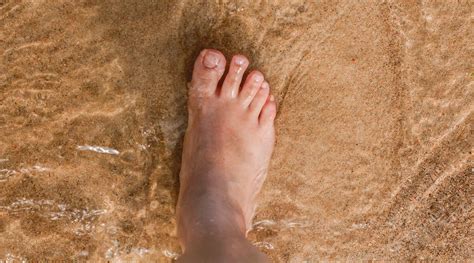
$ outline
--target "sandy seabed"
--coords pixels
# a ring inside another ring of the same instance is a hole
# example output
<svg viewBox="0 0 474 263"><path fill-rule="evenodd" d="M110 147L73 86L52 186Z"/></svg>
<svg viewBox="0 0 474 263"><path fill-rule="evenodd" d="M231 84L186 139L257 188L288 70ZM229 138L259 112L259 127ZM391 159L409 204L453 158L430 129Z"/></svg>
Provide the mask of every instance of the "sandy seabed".
<svg viewBox="0 0 474 263"><path fill-rule="evenodd" d="M473 1L146 1L116 0L86 1L0 0L0 260L63 260L169 262L181 253L176 239L175 216L182 135L186 124L186 88L193 60L203 47L220 49L229 57L236 52L247 55L252 62L251 67L261 69L270 83L278 101L277 144L267 181L260 196L254 227L248 238L276 262L358 261L365 260L404 261L408 260L473 261L474 132Z"/></svg>

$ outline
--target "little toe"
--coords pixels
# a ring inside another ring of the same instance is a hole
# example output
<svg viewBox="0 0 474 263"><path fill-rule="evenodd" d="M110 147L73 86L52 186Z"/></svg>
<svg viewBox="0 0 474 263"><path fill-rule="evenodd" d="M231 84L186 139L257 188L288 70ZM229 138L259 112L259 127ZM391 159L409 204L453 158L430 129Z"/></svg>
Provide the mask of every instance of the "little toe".
<svg viewBox="0 0 474 263"><path fill-rule="evenodd" d="M249 109L254 115L258 117L259 116L261 111L267 100L269 95L269 85L265 80L261 86L257 93L253 98L253 99L250 104Z"/></svg>
<svg viewBox="0 0 474 263"><path fill-rule="evenodd" d="M190 94L194 94L198 96L209 96L215 94L218 83L224 72L226 63L224 55L220 52L216 50L212 49L204 49L195 61L190 90Z"/></svg>
<svg viewBox="0 0 474 263"><path fill-rule="evenodd" d="M276 114L276 104L275 99L273 95L270 95L269 99L267 100L262 109L260 113L259 122L262 125L272 125L274 121Z"/></svg>
<svg viewBox="0 0 474 263"><path fill-rule="evenodd" d="M222 86L221 95L231 98L236 98L238 94L242 80L243 75L248 66L249 63L247 58L241 55L235 55L232 59L231 64L230 62L229 70L226 76Z"/></svg>
<svg viewBox="0 0 474 263"><path fill-rule="evenodd" d="M265 84L263 75L261 72L257 71L252 71L247 77L245 83L242 88L242 90L239 95L239 97L242 101L242 103L244 107L248 107L252 102L257 93L264 84L268 88L268 84L269 83Z"/></svg>

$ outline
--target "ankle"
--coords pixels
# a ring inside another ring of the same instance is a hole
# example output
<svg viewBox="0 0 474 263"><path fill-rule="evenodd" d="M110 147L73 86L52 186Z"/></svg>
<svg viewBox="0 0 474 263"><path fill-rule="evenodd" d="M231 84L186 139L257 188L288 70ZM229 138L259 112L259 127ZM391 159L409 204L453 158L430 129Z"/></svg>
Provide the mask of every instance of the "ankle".
<svg viewBox="0 0 474 263"><path fill-rule="evenodd" d="M219 210L218 213L211 212L207 214L204 209L200 209L200 204L212 202L205 198L194 200L193 203L196 209L181 211L186 213L184 218L182 214L178 219L178 234L184 254L177 262L269 262L266 256L258 251L245 237L244 222L242 213L228 204L217 205L213 206ZM201 212L193 220L189 220L189 212L197 211Z"/></svg>
<svg viewBox="0 0 474 263"><path fill-rule="evenodd" d="M180 198L177 209L178 215L178 235L182 244L194 243L198 243L202 240L220 240L224 238L240 239L241 238L245 239L246 228L243 213L239 206L228 197L226 193L222 189L212 188L202 188L195 186L180 193Z"/></svg>
<svg viewBox="0 0 474 263"><path fill-rule="evenodd" d="M203 236L199 239L189 240L183 247L183 255L177 262L257 262L269 262L266 256L262 253L246 239L243 234L228 233L230 234L218 235L211 235Z"/></svg>

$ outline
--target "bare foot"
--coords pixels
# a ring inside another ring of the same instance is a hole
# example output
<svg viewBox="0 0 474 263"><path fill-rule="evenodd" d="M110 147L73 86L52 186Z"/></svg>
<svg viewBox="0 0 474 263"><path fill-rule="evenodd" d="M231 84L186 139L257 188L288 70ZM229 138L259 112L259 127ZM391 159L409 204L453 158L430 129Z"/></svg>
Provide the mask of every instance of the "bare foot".
<svg viewBox="0 0 474 263"><path fill-rule="evenodd" d="M243 241L248 230L250 230L255 208L255 199L265 179L275 140L274 123L276 112L276 104L262 73L258 71L251 72L242 85L243 75L249 63L243 55L235 55L230 63L229 70L220 88L218 84L225 71L226 63L225 58L219 51L208 49L202 51L195 62L192 80L190 85L188 106L189 116L188 126L185 136L182 163L180 175L180 191L177 209L178 219L178 235L185 254L189 246L199 246L199 242L220 241L231 239L238 243ZM244 247L248 244L237 244Z"/></svg>

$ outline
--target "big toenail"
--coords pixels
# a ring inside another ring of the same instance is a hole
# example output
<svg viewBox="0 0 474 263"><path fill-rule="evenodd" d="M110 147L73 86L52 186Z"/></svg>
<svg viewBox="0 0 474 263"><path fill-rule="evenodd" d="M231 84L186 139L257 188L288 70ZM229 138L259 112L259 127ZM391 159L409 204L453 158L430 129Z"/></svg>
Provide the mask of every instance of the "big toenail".
<svg viewBox="0 0 474 263"><path fill-rule="evenodd" d="M204 57L203 63L205 67L210 68L210 69L214 68L218 65L219 61L219 55L216 53L212 51L207 51Z"/></svg>

